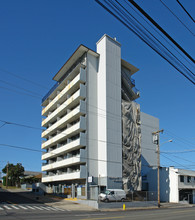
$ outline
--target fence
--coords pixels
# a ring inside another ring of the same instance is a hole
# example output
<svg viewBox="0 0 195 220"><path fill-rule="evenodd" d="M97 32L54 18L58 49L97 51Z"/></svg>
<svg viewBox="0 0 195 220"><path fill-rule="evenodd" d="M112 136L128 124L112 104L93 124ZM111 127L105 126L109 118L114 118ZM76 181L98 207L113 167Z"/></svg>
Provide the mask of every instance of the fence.
<svg viewBox="0 0 195 220"><path fill-rule="evenodd" d="M91 200L96 201L99 203L114 202L138 202L157 201L157 192L149 191L141 191L127 192L123 192L123 195L116 193L112 190L111 193L107 192L107 194L104 194L105 190L101 190L98 186L91 186L87 192L86 190L86 186L84 185L76 185L72 184L74 185L65 186L61 185L62 186L57 186L47 187L46 192L49 193L57 194L60 196L67 198L78 198ZM100 190L103 194L100 195Z"/></svg>
<svg viewBox="0 0 195 220"><path fill-rule="evenodd" d="M104 202L142 202L153 201L157 201L157 192L145 191L136 191L132 192L127 192L125 197L124 197L121 195L106 195L105 198L101 198L101 196L98 197L98 201L99 203Z"/></svg>

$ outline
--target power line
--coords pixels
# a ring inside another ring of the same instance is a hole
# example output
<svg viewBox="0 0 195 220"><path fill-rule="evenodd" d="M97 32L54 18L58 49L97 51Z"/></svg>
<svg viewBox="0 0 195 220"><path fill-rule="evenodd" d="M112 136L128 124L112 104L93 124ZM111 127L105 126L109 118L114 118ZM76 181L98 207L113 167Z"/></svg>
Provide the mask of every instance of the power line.
<svg viewBox="0 0 195 220"><path fill-rule="evenodd" d="M188 167L177 162L171 159L164 155L160 155L171 161L175 163L176 164L181 165L179 166L184 167L188 169Z"/></svg>
<svg viewBox="0 0 195 220"><path fill-rule="evenodd" d="M161 0L159 1L172 13L183 26L194 36L195 36L195 34L185 25L173 11Z"/></svg>
<svg viewBox="0 0 195 220"><path fill-rule="evenodd" d="M25 88L17 86L18 85L13 84L3 80L0 80L0 82L2 82L8 85L10 85L16 88L18 88L25 91L39 96L41 97L39 98L43 97L39 95L41 94L39 94L33 91L25 89Z"/></svg>
<svg viewBox="0 0 195 220"><path fill-rule="evenodd" d="M183 52L193 63L195 63L194 59L176 42L164 29L151 18L151 16L148 16L150 15L146 13L139 5L134 2L134 0L127 0L136 7L150 22L164 34L169 40Z"/></svg>
<svg viewBox="0 0 195 220"><path fill-rule="evenodd" d="M23 77L21 77L21 76L11 72L4 69L0 68L0 71L3 72L4 72L15 77L23 80L27 82L35 85L43 89L43 88L46 89L50 89L34 81L27 79Z"/></svg>
<svg viewBox="0 0 195 220"><path fill-rule="evenodd" d="M41 153L39 152L43 152L43 151L30 148L23 147L12 145L4 144L0 144L0 146L4 146L12 148L20 149L25 150L38 152Z"/></svg>
<svg viewBox="0 0 195 220"><path fill-rule="evenodd" d="M39 130L44 130L40 128L27 125L21 124L16 123L2 120L0 120L0 121L6 123L4 124L16 125L17 126L29 128Z"/></svg>
<svg viewBox="0 0 195 220"><path fill-rule="evenodd" d="M128 1L129 0L125 0L126 4L140 17L153 29L156 33L166 41L169 45L170 46L184 59L185 59L186 62L194 68L194 64L193 66L191 62L189 62L189 60L184 56L183 55L183 54L176 49L166 38L167 37L165 37L150 24L151 23L146 20L148 19L146 19L133 8Z"/></svg>
<svg viewBox="0 0 195 220"><path fill-rule="evenodd" d="M141 24L134 16L129 13L130 12L126 10L125 7L124 7L116 0L116 1L120 6L121 7L132 17L133 17L134 20L146 30L144 31L147 31L156 41L170 53L184 68L186 68L194 77L195 75L185 64L184 66L184 63L179 60L167 47L152 34L148 29L144 27L145 26ZM114 4L116 8L116 4L113 3L113 6ZM186 75L182 73L182 75L186 76ZM122 13L125 15L124 13L120 11ZM111 0L107 0L110 1L111 3ZM195 79L193 76L192 79L193 77L195 81ZM145 34L146 36L146 33ZM149 39L149 36L148 37Z"/></svg>
<svg viewBox="0 0 195 220"><path fill-rule="evenodd" d="M28 125L18 123L2 120L0 118L0 122L3 122L5 124L18 126L27 128L31 129L42 130L40 131L44 130L41 128ZM179 151L161 151L161 153L183 153L194 152L195 150L195 149L185 149L187 150ZM96 139L88 138L88 140L91 140L105 143L109 143L115 145L117 145L118 147L119 144L113 142L107 141ZM151 150L152 151L157 151L150 148L142 147L141 147L141 149ZM67 135L68 134L62 131L61 134ZM151 126L144 125L144 126L151 127ZM45 129L44 131L46 131ZM87 139L86 137L85 139Z"/></svg>
<svg viewBox="0 0 195 220"><path fill-rule="evenodd" d="M179 157L180 156L172 155L173 157L195 164L195 162L188 160L182 157ZM164 152L163 153L168 154ZM161 152L162 153L162 152Z"/></svg>
<svg viewBox="0 0 195 220"><path fill-rule="evenodd" d="M123 9L124 10L132 17L134 18L135 21L136 19L137 24L138 22L140 26L141 25L154 39L162 46L170 53L173 57L187 69L188 69L189 72L194 76L195 76L195 74L190 70L189 70L187 66L182 63L171 51L154 36L148 29L144 27L145 26L141 24L134 16L129 13L130 12L126 10L124 6L123 6L116 0L116 1ZM111 0L107 0L109 1ZM116 5L115 6L116 8Z"/></svg>
<svg viewBox="0 0 195 220"><path fill-rule="evenodd" d="M166 132L170 137L174 137L174 139L177 139L181 142L185 144L187 143L188 145L195 146L195 144L191 142L186 139L182 138L183 137L178 136L172 132L167 130L165 130L165 134Z"/></svg>
<svg viewBox="0 0 195 220"><path fill-rule="evenodd" d="M5 87L0 86L1 89L3 89L13 92L25 95L30 96L34 98L38 98L40 101L40 97L33 95L27 94L29 93L22 92L12 89Z"/></svg>
<svg viewBox="0 0 195 220"><path fill-rule="evenodd" d="M18 149L31 151L40 152L40 153L43 152L45 153L45 151L33 149L32 148L28 148L19 146L4 144L0 144L0 146L5 146ZM113 161L101 160L92 158L82 157L84 159L94 160L98 161L109 162L113 163L117 161ZM144 149L152 151L157 151L149 148L143 148L142 146L142 149ZM33 128L37 129L34 127L32 127L23 125L21 125L26 127L29 128ZM51 152L48 152L54 155L55 157L55 154ZM169 153L167 152L162 152L161 150L161 153ZM178 162L176 162L172 160L172 161L176 163ZM178 163L178 164L182 166L184 165L182 165ZM161 154L161 155L165 157L165 156ZM152 165L148 166L148 167L152 167L150 166ZM167 158L170 160L172 159ZM16 125L18 125L17 123ZM104 142L106 142L105 140ZM80 156L79 158L81 158ZM118 161L117 163L119 163Z"/></svg>
<svg viewBox="0 0 195 220"><path fill-rule="evenodd" d="M4 123L0 126L0 128L1 128L7 124L6 122Z"/></svg>
<svg viewBox="0 0 195 220"><path fill-rule="evenodd" d="M190 73L188 73L189 69L185 69L186 73L182 70L183 66L177 67L176 64L173 63L174 58L172 57L167 58L166 56L170 56L165 50L163 55L163 53L162 48L160 52L159 50L160 49L155 47L159 45L157 45L155 46L156 43L145 33L145 37L142 33L139 32L142 30L136 30L137 27L133 29L133 21L128 21L125 15L122 15L117 9L113 8L113 6L111 4L115 5L114 4L113 2L109 3L104 0L104 1L112 10L114 10L112 11L99 0L94 0L100 5L111 14L124 25L136 35L145 43L150 47L163 58L169 63L178 71L191 82L194 84L195 84L195 79L193 79L194 78L192 75L194 74L190 71L193 74L190 76ZM114 14L116 13L119 15ZM192 79L191 79L189 78L192 77ZM113 12L114 11L115 11L115 13ZM136 26L135 23L134 25ZM148 39L145 38L147 37ZM153 42L148 42L151 41ZM124 14L124 12L122 13ZM142 31L143 33L143 30Z"/></svg>
<svg viewBox="0 0 195 220"><path fill-rule="evenodd" d="M191 19L194 23L195 22L191 15L189 13L179 1L180 0L176 0L178 3L186 13Z"/></svg>
<svg viewBox="0 0 195 220"><path fill-rule="evenodd" d="M171 154L180 153L188 153L195 152L195 149L188 149L190 150L176 151L161 151L161 153Z"/></svg>
<svg viewBox="0 0 195 220"><path fill-rule="evenodd" d="M19 146L4 144L0 144L0 146L3 146L13 148L24 150L37 152L41 153L45 153L45 151L38 150L30 148L23 147ZM95 161L106 162L112 163L123 164L123 163L115 161L109 160L105 160L93 158L86 157L74 156L72 157L74 157L82 159L86 159ZM150 165L145 165L144 166L150 167L153 165L148 166ZM50 153L52 153L51 151Z"/></svg>

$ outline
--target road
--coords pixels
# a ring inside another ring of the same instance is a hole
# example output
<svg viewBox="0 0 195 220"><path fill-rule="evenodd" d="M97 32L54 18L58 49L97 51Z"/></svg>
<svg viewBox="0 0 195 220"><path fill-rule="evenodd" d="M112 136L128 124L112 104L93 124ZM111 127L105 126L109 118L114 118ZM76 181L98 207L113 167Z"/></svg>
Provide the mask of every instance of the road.
<svg viewBox="0 0 195 220"><path fill-rule="evenodd" d="M170 209L161 209L129 211L111 211L107 212L103 211L89 211L91 212L83 211L71 211L54 207L48 206L42 203L37 202L23 197L15 193L11 193L4 191L0 190L0 220L35 220L33 219L40 220L65 220L63 219L70 220L106 220L119 219L119 220L123 219L128 220L128 219L133 220L157 220L155 219L162 220L181 220L185 219L187 220L191 219L195 219L195 207L188 208Z"/></svg>

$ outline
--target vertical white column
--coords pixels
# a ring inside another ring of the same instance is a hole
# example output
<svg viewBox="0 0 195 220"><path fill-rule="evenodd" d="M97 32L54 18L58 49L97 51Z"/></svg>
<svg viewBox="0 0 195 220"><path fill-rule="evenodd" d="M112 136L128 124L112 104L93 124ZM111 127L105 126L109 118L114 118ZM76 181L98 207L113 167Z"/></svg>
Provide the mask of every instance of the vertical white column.
<svg viewBox="0 0 195 220"><path fill-rule="evenodd" d="M106 177L118 177L122 178L122 140L121 117L121 51L120 44L115 40L106 35L105 35L97 42L97 51L100 55L98 75L97 77L98 89L98 155L99 163L98 161L99 174L101 177L102 181L104 181L102 177L105 177L106 185L107 185Z"/></svg>

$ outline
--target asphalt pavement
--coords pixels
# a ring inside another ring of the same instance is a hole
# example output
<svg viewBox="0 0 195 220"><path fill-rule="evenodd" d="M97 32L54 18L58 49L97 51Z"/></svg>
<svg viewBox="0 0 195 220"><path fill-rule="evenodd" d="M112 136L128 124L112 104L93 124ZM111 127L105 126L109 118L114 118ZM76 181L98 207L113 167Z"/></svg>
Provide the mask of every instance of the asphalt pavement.
<svg viewBox="0 0 195 220"><path fill-rule="evenodd" d="M0 220L29 220L33 219L40 220L60 220L64 219L69 220L81 220L116 219L149 220L156 219L161 220L167 219L165 220L195 219L195 207L193 206L178 204L165 204L159 209L141 209L137 210L133 209L122 211L122 209L107 210L105 211L95 210L92 208L85 205L79 204L75 201L68 201L63 199L59 197L47 196L38 196L30 192L23 191L19 190L13 192L12 190L8 191L0 189Z"/></svg>

